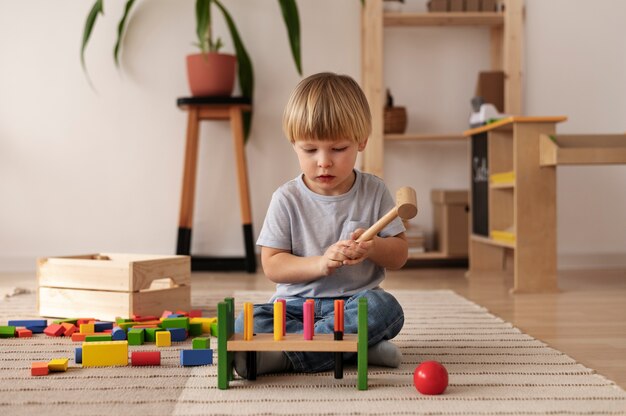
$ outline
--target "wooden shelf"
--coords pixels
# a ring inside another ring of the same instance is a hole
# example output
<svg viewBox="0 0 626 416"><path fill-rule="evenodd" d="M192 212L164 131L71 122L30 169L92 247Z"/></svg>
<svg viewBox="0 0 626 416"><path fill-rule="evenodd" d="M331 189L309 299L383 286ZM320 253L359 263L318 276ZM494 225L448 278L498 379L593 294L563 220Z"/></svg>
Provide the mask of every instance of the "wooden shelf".
<svg viewBox="0 0 626 416"><path fill-rule="evenodd" d="M387 141L422 141L426 142L447 141L462 141L466 142L468 141L467 137L464 137L462 133L440 134L423 134L409 133L407 134L385 134L384 139Z"/></svg>
<svg viewBox="0 0 626 416"><path fill-rule="evenodd" d="M505 182L501 183L490 183L489 187L492 189L514 189L515 185L515 183L513 182Z"/></svg>
<svg viewBox="0 0 626 416"><path fill-rule="evenodd" d="M454 259L464 259L468 256L455 256L449 255L445 253L437 251L427 251L429 252L413 253L409 252L408 260L431 260Z"/></svg>
<svg viewBox="0 0 626 416"><path fill-rule="evenodd" d="M473 242L474 241L495 246L508 248L515 249L515 244L496 240L486 237L473 234L470 238Z"/></svg>
<svg viewBox="0 0 626 416"><path fill-rule="evenodd" d="M573 165L612 164L622 164L626 163L626 135L544 135L540 136L539 148L540 152L540 166Z"/></svg>
<svg viewBox="0 0 626 416"><path fill-rule="evenodd" d="M430 13L384 13L384 26L390 27L395 26L490 26L502 26L504 23L504 14L496 12L434 12Z"/></svg>

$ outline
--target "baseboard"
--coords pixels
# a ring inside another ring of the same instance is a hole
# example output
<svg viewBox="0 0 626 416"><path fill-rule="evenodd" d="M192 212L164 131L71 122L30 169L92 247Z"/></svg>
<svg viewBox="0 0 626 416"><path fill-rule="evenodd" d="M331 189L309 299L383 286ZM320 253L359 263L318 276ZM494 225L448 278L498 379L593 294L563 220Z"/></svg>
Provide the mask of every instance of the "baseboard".
<svg viewBox="0 0 626 416"><path fill-rule="evenodd" d="M607 269L626 268L626 253L563 253L558 255L558 270L577 269Z"/></svg>

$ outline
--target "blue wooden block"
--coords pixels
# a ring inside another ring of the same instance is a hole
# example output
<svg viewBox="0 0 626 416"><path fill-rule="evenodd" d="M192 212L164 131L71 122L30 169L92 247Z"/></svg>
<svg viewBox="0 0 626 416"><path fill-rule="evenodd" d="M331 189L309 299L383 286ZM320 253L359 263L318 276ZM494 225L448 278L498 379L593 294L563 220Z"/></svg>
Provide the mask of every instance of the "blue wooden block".
<svg viewBox="0 0 626 416"><path fill-rule="evenodd" d="M180 364L183 366L191 366L208 365L213 363L213 349L197 349L193 350L180 350Z"/></svg>
<svg viewBox="0 0 626 416"><path fill-rule="evenodd" d="M113 342L114 341L119 341L126 340L127 338L126 331L119 327L117 327L112 330L111 334Z"/></svg>
<svg viewBox="0 0 626 416"><path fill-rule="evenodd" d="M27 326L26 329L31 330L33 334L36 334L43 333L47 326Z"/></svg>
<svg viewBox="0 0 626 416"><path fill-rule="evenodd" d="M187 332L185 328L167 328L168 332L169 330L171 334L171 341L174 342L181 342L186 340L187 336Z"/></svg>
<svg viewBox="0 0 626 416"><path fill-rule="evenodd" d="M79 364L82 363L82 347L76 347L75 350L75 363Z"/></svg>
<svg viewBox="0 0 626 416"><path fill-rule="evenodd" d="M28 319L24 320L9 320L8 322L8 326L25 327L34 327L32 326L41 327L41 326L45 327L48 325L46 319Z"/></svg>
<svg viewBox="0 0 626 416"><path fill-rule="evenodd" d="M171 314L166 317L168 318L174 318L185 317L185 315L181 314Z"/></svg>
<svg viewBox="0 0 626 416"><path fill-rule="evenodd" d="M113 322L98 321L100 322L94 322L94 331L98 333L100 332L104 332L104 330L113 329Z"/></svg>

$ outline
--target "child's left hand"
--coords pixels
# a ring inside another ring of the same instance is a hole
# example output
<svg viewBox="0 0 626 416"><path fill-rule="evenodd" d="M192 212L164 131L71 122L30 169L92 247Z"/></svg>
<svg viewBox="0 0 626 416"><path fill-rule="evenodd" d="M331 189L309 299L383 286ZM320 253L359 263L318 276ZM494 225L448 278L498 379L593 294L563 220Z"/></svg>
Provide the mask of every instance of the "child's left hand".
<svg viewBox="0 0 626 416"><path fill-rule="evenodd" d="M360 228L351 233L350 238L352 240L348 246L344 248L343 253L347 258L347 259L343 261L343 265L354 265L359 263L366 259L370 256L374 246L374 239L368 241L357 243L356 239L367 230Z"/></svg>

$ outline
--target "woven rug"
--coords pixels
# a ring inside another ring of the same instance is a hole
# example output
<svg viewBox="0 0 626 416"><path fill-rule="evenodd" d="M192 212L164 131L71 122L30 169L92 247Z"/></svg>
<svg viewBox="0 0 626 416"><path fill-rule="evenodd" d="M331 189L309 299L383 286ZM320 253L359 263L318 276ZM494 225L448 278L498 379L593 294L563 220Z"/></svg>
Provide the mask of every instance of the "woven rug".
<svg viewBox="0 0 626 416"><path fill-rule="evenodd" d="M346 366L343 380L335 380L331 372L315 374L288 374L261 376L255 381L235 379L228 390L217 390L217 366L183 367L179 366L179 349L191 347L189 341L161 349L163 364L159 367L83 368L70 360L70 371L42 377L30 377L30 362L72 356L76 345L67 339L38 335L29 339L0 339L0 407L5 415L59 414L66 415L203 415L207 414L246 415L294 414L303 415L336 415L345 414L394 415L417 414L442 415L626 415L626 391L562 353L527 335L475 304L450 291L394 291L404 308L406 320L402 333L394 340L403 353L403 361L399 368L369 367L369 391L356 391L356 367ZM447 367L450 378L448 389L441 396L423 396L413 387L412 376L416 365L425 360L437 360ZM5 325L7 320L34 316L35 294L27 293L0 300L0 323ZM216 303L229 293L193 292L192 306L204 309L204 316L215 316ZM235 292L236 310L241 311L243 301L264 302L269 298L270 292ZM143 350L156 349L153 344L130 349ZM217 340L211 338L213 348Z"/></svg>

